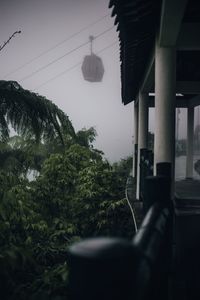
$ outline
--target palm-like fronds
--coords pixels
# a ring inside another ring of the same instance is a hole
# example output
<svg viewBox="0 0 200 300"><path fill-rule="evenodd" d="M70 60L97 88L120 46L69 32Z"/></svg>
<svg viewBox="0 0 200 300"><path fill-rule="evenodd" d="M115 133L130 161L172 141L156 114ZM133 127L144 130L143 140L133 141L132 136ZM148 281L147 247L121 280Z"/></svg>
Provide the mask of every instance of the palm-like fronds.
<svg viewBox="0 0 200 300"><path fill-rule="evenodd" d="M34 135L38 142L41 138L50 140L58 135L64 144L63 134L69 134L73 137L75 137L74 129L68 117L65 113L49 100L42 96L24 89L15 81L6 81L2 80L0 83L0 140L5 141L9 136L9 123L17 133L21 135L28 136Z"/></svg>
<svg viewBox="0 0 200 300"><path fill-rule="evenodd" d="M24 174L26 175L29 169L29 165L30 165L29 159L22 150L18 149L16 150L10 149L6 149L2 150L1 148L0 153L0 167L1 171L3 170L8 175L14 174L16 177L20 177L23 173Z"/></svg>
<svg viewBox="0 0 200 300"><path fill-rule="evenodd" d="M8 175L12 174L16 176L25 178L31 171L35 171L39 172L41 169L43 161L47 158L50 154L46 148L46 145L42 143L36 143L35 139L25 139L20 136L14 136L9 138L7 143L3 142L0 142L0 170L2 170Z"/></svg>

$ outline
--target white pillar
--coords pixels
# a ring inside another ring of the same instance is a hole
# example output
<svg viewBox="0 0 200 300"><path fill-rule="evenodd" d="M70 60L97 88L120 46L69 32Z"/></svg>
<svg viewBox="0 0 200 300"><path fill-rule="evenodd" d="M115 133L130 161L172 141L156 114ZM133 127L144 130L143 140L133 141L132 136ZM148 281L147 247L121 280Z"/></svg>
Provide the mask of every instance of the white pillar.
<svg viewBox="0 0 200 300"><path fill-rule="evenodd" d="M147 148L148 138L148 94L144 94L140 92L139 95L139 114L138 133L138 149L137 168L137 181L136 198L139 199L139 195L140 177L140 167L139 169L140 163L140 149L145 148Z"/></svg>
<svg viewBox="0 0 200 300"><path fill-rule="evenodd" d="M194 109L193 107L189 107L187 110L187 148L186 165L186 178L193 178L193 143L194 137L193 139L194 129Z"/></svg>
<svg viewBox="0 0 200 300"><path fill-rule="evenodd" d="M134 142L133 159L133 177L136 177L137 173L136 173L137 168L137 164L136 153L138 145L138 106L135 102L134 105Z"/></svg>
<svg viewBox="0 0 200 300"><path fill-rule="evenodd" d="M170 162L172 165L172 178L174 178L175 158L175 105L176 89L175 91L176 83L176 51L174 47L161 47L156 43L155 68L155 126L154 163L154 173L156 176L156 164L160 162Z"/></svg>

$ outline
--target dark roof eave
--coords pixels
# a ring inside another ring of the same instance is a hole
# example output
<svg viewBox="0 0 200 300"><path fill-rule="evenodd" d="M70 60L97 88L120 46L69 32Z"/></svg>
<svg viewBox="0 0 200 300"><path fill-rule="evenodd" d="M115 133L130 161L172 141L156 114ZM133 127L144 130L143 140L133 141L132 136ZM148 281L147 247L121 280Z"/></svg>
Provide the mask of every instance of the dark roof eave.
<svg viewBox="0 0 200 300"><path fill-rule="evenodd" d="M145 68L149 55L152 50L152 44L154 43L156 30L156 26L159 21L159 13L158 4L162 1L148 0L139 0L135 1L131 0L110 0L109 7L112 8L112 16L115 17L115 25L117 25L117 30L119 31L120 53L121 67L122 101L125 105L135 100L138 94L139 84L144 76Z"/></svg>

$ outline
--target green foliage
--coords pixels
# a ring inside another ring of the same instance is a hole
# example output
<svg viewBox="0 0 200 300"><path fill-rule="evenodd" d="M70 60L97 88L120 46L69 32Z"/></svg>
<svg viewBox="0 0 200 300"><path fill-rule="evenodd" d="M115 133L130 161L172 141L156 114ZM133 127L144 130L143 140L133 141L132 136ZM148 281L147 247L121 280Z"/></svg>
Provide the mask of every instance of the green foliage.
<svg viewBox="0 0 200 300"><path fill-rule="evenodd" d="M113 168L118 175L123 179L123 187L125 187L126 183L126 181L132 170L133 164L133 160L132 156L129 156L125 158L120 160L120 161L113 164Z"/></svg>
<svg viewBox="0 0 200 300"><path fill-rule="evenodd" d="M67 249L72 242L89 236L107 235L121 236L129 238L133 236L131 214L124 198L124 177L126 173L119 172L117 166L113 167L103 159L100 151L93 149L92 144L82 145L72 143L64 152L50 154L47 150L47 158L42 165L40 174L34 181L30 182L23 176L16 176L13 171L8 178L7 170L0 172L0 247L1 251L0 260L0 288L5 299L67 299L67 279L68 275L67 260ZM14 142L16 148L17 142Z"/></svg>
<svg viewBox="0 0 200 300"><path fill-rule="evenodd" d="M47 140L51 140L58 136L64 145L63 135L68 133L75 138L75 133L72 125L67 115L49 100L39 95L24 89L15 81L10 81L0 80L0 140L5 142L9 137L9 126L10 124L18 134L25 136L35 136L36 140L38 141L42 139Z"/></svg>
<svg viewBox="0 0 200 300"><path fill-rule="evenodd" d="M66 224L62 224L62 220L55 217L52 222L43 217L43 212L39 202L32 196L32 186L22 183L11 187L7 186L7 191L5 191L1 201L0 214L0 232L1 236L0 241L1 252L0 261L0 289L4 294L4 299L32 299L36 296L42 299L50 299L59 287L61 293L66 294L66 276L67 272L66 257L67 246L70 242L67 238L67 231ZM61 291L65 288L65 292Z"/></svg>
<svg viewBox="0 0 200 300"><path fill-rule="evenodd" d="M68 294L67 285L68 272L67 261L67 249L71 243L87 236L108 235L131 237L133 233L131 227L131 216L124 197L124 183L127 172L120 172L121 165L112 166L103 159L103 153L92 146L97 134L94 128L82 129L75 134L73 127L66 114L50 101L43 97L22 88L16 81L0 81L0 224L0 298L5 300L48 299L60 300L67 299ZM30 171L37 170L39 175L35 180L30 182L27 178ZM9 138L9 126L13 127L20 136Z"/></svg>
<svg viewBox="0 0 200 300"><path fill-rule="evenodd" d="M88 147L86 148L92 147L92 143L95 141L97 134L97 133L94 127L90 127L89 129L83 128L83 129L78 131L76 134L76 139L77 143L81 145L81 146Z"/></svg>

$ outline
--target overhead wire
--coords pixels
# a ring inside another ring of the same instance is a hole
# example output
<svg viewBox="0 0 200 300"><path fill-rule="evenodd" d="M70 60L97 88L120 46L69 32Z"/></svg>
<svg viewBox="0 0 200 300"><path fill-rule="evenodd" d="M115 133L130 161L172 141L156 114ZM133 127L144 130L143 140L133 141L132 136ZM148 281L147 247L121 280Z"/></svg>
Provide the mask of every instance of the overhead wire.
<svg viewBox="0 0 200 300"><path fill-rule="evenodd" d="M70 54L81 48L89 43L90 43L90 41L86 41L88 42L85 42L77 47L73 49L61 56L55 59L49 63L41 67L28 75L24 77L19 80L20 82L23 81L24 81L30 78L39 72L47 68L53 64L57 62ZM114 28L114 26L111 27L106 30L95 36L95 39L100 37L101 36Z"/></svg>
<svg viewBox="0 0 200 300"><path fill-rule="evenodd" d="M51 51L55 49L66 42L70 40L82 32L86 30L92 26L98 23L110 15L108 14L103 16L94 22L93 22L82 28L78 31L74 33L68 37L61 41L56 44L48 49L42 52L38 55L26 62L20 66L16 68L8 73L4 75L4 79L5 78L13 74L22 69L26 66L45 55Z"/></svg>
<svg viewBox="0 0 200 300"><path fill-rule="evenodd" d="M38 89L42 87L52 81L60 77L74 69L80 65L81 65L82 61L79 61L79 62L72 66L60 73L53 77L36 87L34 88L37 89ZM97 50L97 54L98 54L110 48L116 44L117 44L118 41L116 41L111 44L98 51Z"/></svg>

